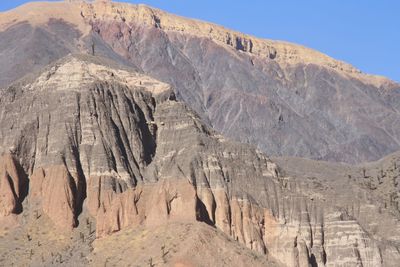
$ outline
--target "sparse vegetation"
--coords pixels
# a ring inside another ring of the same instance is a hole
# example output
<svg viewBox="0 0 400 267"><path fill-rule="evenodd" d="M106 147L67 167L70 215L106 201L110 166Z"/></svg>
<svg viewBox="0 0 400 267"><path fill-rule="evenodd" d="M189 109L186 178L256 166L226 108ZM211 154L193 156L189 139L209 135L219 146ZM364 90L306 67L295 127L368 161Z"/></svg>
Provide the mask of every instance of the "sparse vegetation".
<svg viewBox="0 0 400 267"><path fill-rule="evenodd" d="M155 265L153 262L153 258L149 258L148 261L148 266L150 267L154 267Z"/></svg>
<svg viewBox="0 0 400 267"><path fill-rule="evenodd" d="M83 242L85 242L85 237L83 233L81 232L79 233L80 237L80 240Z"/></svg>
<svg viewBox="0 0 400 267"><path fill-rule="evenodd" d="M161 256L163 263L166 263L167 261L166 257L169 252L169 251L170 250L166 251L166 248L164 244L161 248L162 256Z"/></svg>

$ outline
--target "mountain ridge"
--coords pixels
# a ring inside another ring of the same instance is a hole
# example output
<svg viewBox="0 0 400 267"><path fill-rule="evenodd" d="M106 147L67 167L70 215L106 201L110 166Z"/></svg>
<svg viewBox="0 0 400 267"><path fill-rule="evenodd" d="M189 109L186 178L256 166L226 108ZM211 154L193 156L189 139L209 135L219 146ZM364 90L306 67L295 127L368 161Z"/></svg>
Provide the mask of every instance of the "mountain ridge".
<svg viewBox="0 0 400 267"><path fill-rule="evenodd" d="M84 34L88 33L89 28L82 23L82 17L84 20L103 19L115 19L116 15L122 19L137 20L145 24L150 24L168 31L182 32L208 38L212 40L226 45L238 50L277 61L281 64L288 64L293 65L301 63L314 64L319 65L333 69L347 76L357 78L379 87L384 85L385 87L397 84L386 77L364 73L349 64L326 55L316 50L288 42L257 38L257 37L231 30L219 25L211 23L175 15L165 12L159 9L142 4L116 3L109 1L96 1L92 2L80 1L62 1L60 2L35 2L27 3L13 10L0 13L4 17L0 19L0 29L5 29L16 22L28 21L32 23L42 25L46 23L48 17L57 17L71 23L75 24ZM51 16L38 17L34 14L40 13L45 13L49 12ZM65 9L69 11L64 12Z"/></svg>
<svg viewBox="0 0 400 267"><path fill-rule="evenodd" d="M357 163L376 160L400 149L400 130L396 122L400 116L400 85L385 79L372 79L378 83L367 81L369 76L355 72L342 71L329 65L339 66L333 58L318 64L325 56L306 55L303 61L292 44L281 53L262 39L259 44L266 49L268 55L257 56L256 39L215 25L179 17L141 5L120 4L111 2L104 3L100 1L92 4L78 2L32 3L0 15L3 27L7 21L13 25L0 32L0 87L5 87L25 75L37 71L68 54L90 54L106 58L170 85L174 90L177 98L187 103L207 124L223 134L240 142L251 143L271 156L299 156L313 159ZM274 48L278 53L270 59L268 47ZM299 46L299 51L309 51Z"/></svg>

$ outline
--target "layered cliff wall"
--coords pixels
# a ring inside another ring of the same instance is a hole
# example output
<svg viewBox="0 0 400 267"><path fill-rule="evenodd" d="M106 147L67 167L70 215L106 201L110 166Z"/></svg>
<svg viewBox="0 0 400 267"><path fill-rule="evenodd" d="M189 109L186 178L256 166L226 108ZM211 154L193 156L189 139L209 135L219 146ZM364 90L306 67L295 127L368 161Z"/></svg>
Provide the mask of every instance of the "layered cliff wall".
<svg viewBox="0 0 400 267"><path fill-rule="evenodd" d="M1 92L0 133L2 160L0 166L2 177L0 201L4 218L23 212L17 221L24 225L24 212L36 210L38 214L43 214L61 231L73 231L80 224L79 215L86 212L96 221L96 238L106 237L118 231L139 227L161 226L167 223L200 221L217 228L235 240L251 249L275 258L285 266L358 266L394 266L399 259L398 246L399 235L398 218L374 199L369 198L368 190L346 180L342 191L320 182L318 176L308 181L283 175L275 163L251 146L230 141L207 127L195 113L183 103L176 100L170 86L127 68L115 68L106 60L77 54L61 60L36 77L29 77ZM385 220L386 226L393 230L389 236L377 228L370 228L380 220ZM29 192L26 203L23 191L28 189L25 177L29 177Z"/></svg>

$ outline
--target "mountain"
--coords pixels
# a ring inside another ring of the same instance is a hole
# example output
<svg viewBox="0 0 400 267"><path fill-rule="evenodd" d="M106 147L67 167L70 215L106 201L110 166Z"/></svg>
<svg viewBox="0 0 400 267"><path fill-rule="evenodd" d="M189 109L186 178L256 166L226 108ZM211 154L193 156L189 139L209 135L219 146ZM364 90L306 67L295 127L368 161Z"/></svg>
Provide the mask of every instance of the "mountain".
<svg viewBox="0 0 400 267"><path fill-rule="evenodd" d="M170 266L398 266L400 256L399 151L376 162L354 164L331 162L336 160L355 162L384 155L397 149L395 142L399 86L384 78L362 74L350 66L308 49L295 45L258 39L202 22L180 18L146 6L97 1L93 3L70 1L51 3L32 3L0 15L0 74L2 87L0 91L0 265L57 266L97 266L101 265ZM302 103L292 92L301 82L305 99ZM294 116L294 104L312 112L306 116ZM299 154L313 158L328 158L330 162L294 157ZM332 137L342 137L348 147ZM332 140L327 148L321 139Z"/></svg>
<svg viewBox="0 0 400 267"><path fill-rule="evenodd" d="M227 243L225 250L236 249L233 239L259 254L252 264L251 252L244 250L243 258L235 254L244 265L262 264L266 253L277 264L285 266L334 266L342 262L367 266L394 266L400 257L398 241L400 237L398 205L372 193L373 188L368 188L357 182L359 178L336 177L330 182L322 174L311 179L291 176L279 170L278 166L262 153L251 146L230 141L205 125L197 115L182 102L176 100L171 86L104 58L78 54L68 56L46 67L42 73L27 76L1 92L0 125L0 178L0 197L2 237L23 241L24 255L16 258L22 262L35 255L38 265L63 263L69 265L81 258L83 263L96 265L105 259L95 253L108 243L116 242L112 235L119 232L138 237L129 229L142 228L144 232L177 223L206 235L213 235L205 225L218 229L214 245ZM19 264L14 257L8 257L9 245L6 249L0 250L4 264ZM188 266L207 264L186 256ZM58 243L50 249L48 243L54 237ZM151 242L143 243L152 252ZM160 239L167 244L168 238L163 235ZM385 178L386 184L392 183L392 178ZM115 255L108 260L113 262L117 260ZM50 239L47 233L57 233ZM376 225L378 219L386 224ZM89 237L89 245L82 241ZM128 258L122 261L133 263Z"/></svg>
<svg viewBox="0 0 400 267"><path fill-rule="evenodd" d="M82 1L49 3L30 3L8 12L1 14L0 23L0 86L5 87L22 76L70 53L94 53L113 60L172 85L178 98L184 101L211 126L225 135L238 141L252 144L272 156L292 156L323 160L356 163L376 160L400 149L400 129L398 125L400 105L400 85L385 78L363 74L352 66L305 47L287 43L260 39L226 29L217 25L175 16L146 6L99 1L89 4Z"/></svg>

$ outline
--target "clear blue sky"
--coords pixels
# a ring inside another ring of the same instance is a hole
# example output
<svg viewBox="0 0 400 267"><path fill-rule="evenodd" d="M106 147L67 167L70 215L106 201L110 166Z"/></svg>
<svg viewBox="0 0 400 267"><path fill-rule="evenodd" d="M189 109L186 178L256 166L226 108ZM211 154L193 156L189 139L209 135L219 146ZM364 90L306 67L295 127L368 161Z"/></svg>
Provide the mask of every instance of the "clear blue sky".
<svg viewBox="0 0 400 267"><path fill-rule="evenodd" d="M335 58L340 59L352 64L364 72L383 75L400 82L400 0L300 0L261 0L245 1L223 0L123 0L126 2L147 4L180 15L213 22L243 32L264 38L282 40L298 43L325 53ZM0 0L0 10L3 11L29 1L19 0Z"/></svg>

